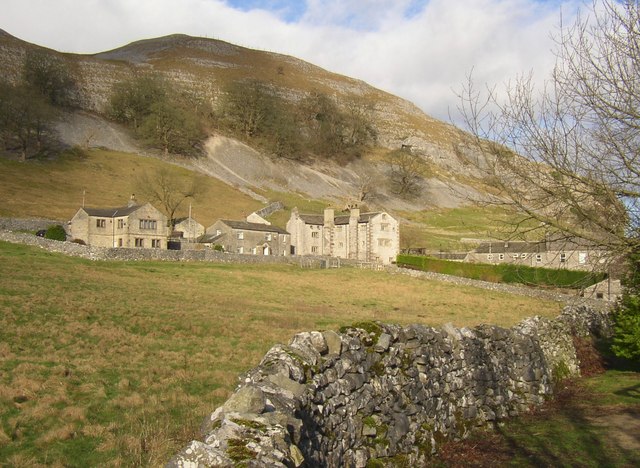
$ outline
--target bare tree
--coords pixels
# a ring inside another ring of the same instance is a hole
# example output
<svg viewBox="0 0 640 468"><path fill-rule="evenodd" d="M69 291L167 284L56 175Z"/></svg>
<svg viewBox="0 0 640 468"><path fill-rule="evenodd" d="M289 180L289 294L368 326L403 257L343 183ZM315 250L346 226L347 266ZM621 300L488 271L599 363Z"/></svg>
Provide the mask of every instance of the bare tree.
<svg viewBox="0 0 640 468"><path fill-rule="evenodd" d="M152 173L145 173L137 180L137 189L140 194L151 202L158 202L168 217L171 229L175 226L177 211L187 199L194 199L204 192L204 186L201 179L194 177L187 178L178 176L163 167Z"/></svg>
<svg viewBox="0 0 640 468"><path fill-rule="evenodd" d="M520 76L507 84L506 92L498 93L496 87L479 90L470 78L460 91L460 110L467 127L474 136L481 159L479 165L509 203L528 218L543 224L547 230L569 237L581 238L621 255L640 250L640 4L636 1L596 0L587 14L582 15L569 27L562 26L556 40L556 65L542 89L535 87L532 74Z"/></svg>
<svg viewBox="0 0 640 468"><path fill-rule="evenodd" d="M405 198L411 198L420 195L422 188L422 183L427 173L427 167L421 157L412 153L409 149L404 148L388 152L385 159L389 167L389 182L392 193Z"/></svg>

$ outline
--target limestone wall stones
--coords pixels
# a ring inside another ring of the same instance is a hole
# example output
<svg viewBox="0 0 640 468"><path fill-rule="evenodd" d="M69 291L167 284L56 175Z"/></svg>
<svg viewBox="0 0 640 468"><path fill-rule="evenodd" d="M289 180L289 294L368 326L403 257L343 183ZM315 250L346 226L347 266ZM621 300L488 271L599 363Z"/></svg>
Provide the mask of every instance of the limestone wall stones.
<svg viewBox="0 0 640 468"><path fill-rule="evenodd" d="M509 329L486 325L473 328L406 326L370 323L336 332L310 332L296 335L288 346L276 345L264 357L258 366L243 376L239 388L227 403L212 413L203 426L202 441L195 441L169 462L169 467L201 466L231 466L246 461L249 466L303 466L364 467L377 461L385 465L402 462L422 466L445 438L464 438L472 428L492 425L499 420L520 414L550 398L560 379L579 373L579 364L573 344L573 335L605 335L609 333L608 313L581 306L567 309L555 320L533 317Z"/></svg>

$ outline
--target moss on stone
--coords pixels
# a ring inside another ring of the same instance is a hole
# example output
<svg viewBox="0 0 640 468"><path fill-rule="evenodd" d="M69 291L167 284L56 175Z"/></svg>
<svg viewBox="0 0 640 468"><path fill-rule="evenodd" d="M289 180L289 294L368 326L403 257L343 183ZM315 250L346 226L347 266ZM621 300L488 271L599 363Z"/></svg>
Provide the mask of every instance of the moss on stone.
<svg viewBox="0 0 640 468"><path fill-rule="evenodd" d="M266 430L267 426L257 421L253 420L246 419L240 418L233 418L232 421L237 424L246 427L257 430L262 431Z"/></svg>
<svg viewBox="0 0 640 468"><path fill-rule="evenodd" d="M248 440L238 439L229 439L227 443L228 443L228 447L226 452L228 457L238 466L239 463L246 460L255 459L257 455L257 453L247 447Z"/></svg>

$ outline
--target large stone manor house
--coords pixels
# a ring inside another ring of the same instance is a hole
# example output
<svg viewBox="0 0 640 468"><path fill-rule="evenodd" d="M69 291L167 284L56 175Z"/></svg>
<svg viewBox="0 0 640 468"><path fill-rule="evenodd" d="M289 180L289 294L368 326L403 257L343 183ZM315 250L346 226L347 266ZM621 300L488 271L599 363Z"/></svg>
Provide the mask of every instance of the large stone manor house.
<svg viewBox="0 0 640 468"><path fill-rule="evenodd" d="M374 212L360 213L360 209L355 206L350 206L349 214L336 216L334 209L325 209L323 214L301 214L294 208L286 227L291 236L291 249L293 255L307 255L328 256L370 262L389 264L395 261L399 251L399 222L386 212Z"/></svg>

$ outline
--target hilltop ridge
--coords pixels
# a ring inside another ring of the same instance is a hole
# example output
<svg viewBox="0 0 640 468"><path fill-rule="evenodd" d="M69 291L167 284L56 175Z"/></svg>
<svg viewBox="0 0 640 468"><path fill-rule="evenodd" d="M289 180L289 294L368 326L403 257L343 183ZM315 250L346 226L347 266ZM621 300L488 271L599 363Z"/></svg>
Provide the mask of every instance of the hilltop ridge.
<svg viewBox="0 0 640 468"><path fill-rule="evenodd" d="M250 49L219 40L178 34L136 41L115 49L90 55L64 54L27 43L4 31L0 36L0 59L6 64L5 79L15 82L19 79L22 62L28 50L34 48L48 51L67 63L77 86L72 98L74 108L94 115L77 113L59 124L59 131L68 144L78 144L82 134L93 132L97 142L101 131L115 132L119 127L103 119L114 85L143 71L151 70L178 84L214 107L218 104L228 83L247 78L261 80L278 90L279 95L295 104L316 90L325 93L340 103L353 96L371 103L373 108L369 116L377 132L377 146L360 159L345 165L325 161L297 162L274 160L257 150L226 135L213 133L205 145L206 157L184 163L202 172L248 191L263 189L296 192L309 197L333 200L337 203L355 196L365 180L375 183L377 196L368 203L390 209L421 210L428 206L451 207L465 204L469 195L481 197L484 189L480 178L468 162L472 155L464 133L452 125L430 117L410 102L369 85L364 81L333 73L292 56ZM403 147L410 147L416 156L422 158L431 168L429 178L425 180L423 195L411 200L400 199L386 188L387 169L380 154ZM124 131L122 137L107 139L103 141L127 141L128 146L119 145L116 149L143 152L127 139Z"/></svg>

